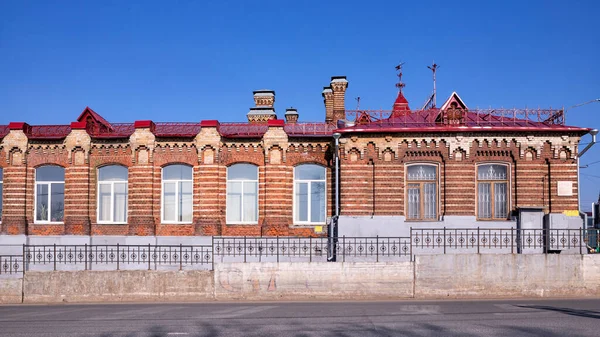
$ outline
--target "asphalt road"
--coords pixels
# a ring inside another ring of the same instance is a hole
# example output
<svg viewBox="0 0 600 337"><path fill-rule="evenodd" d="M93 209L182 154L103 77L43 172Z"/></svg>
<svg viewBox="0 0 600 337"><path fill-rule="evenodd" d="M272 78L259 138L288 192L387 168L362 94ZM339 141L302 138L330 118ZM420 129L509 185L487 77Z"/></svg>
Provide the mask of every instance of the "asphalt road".
<svg viewBox="0 0 600 337"><path fill-rule="evenodd" d="M600 332L600 300L523 300L509 301L417 301L371 302L291 302L248 303L114 304L79 305L72 304L58 305L26 305L0 306L0 336L171 336L175 337L210 336L298 336L337 336L513 336L598 336Z"/></svg>

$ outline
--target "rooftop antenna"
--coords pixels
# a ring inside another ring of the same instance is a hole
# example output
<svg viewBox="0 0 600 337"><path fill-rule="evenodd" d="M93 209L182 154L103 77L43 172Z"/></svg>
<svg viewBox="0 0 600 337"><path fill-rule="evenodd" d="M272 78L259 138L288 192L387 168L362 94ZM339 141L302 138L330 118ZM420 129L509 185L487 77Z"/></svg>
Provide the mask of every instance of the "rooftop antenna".
<svg viewBox="0 0 600 337"><path fill-rule="evenodd" d="M360 96L359 96L354 99L357 101L357 105L356 110L360 110Z"/></svg>
<svg viewBox="0 0 600 337"><path fill-rule="evenodd" d="M406 63L404 62L400 62L395 68L398 72L397 77L398 75L399 80L396 86L398 88L399 92L402 92L402 90L405 86L405 85L402 81L402 74L403 76L402 70L402 66Z"/></svg>
<svg viewBox="0 0 600 337"><path fill-rule="evenodd" d="M439 67L440 66L436 64L435 61L433 61L431 66L427 66L427 68L431 70L433 74L433 108L436 108L436 72Z"/></svg>

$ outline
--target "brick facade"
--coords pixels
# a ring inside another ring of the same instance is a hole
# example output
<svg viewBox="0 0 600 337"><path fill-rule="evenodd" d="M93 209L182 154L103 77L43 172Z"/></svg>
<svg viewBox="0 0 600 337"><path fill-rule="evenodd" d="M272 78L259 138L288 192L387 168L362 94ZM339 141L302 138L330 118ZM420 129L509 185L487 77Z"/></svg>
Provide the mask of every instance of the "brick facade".
<svg viewBox="0 0 600 337"><path fill-rule="evenodd" d="M0 166L3 170L3 210L0 230L2 234L57 235L173 235L178 236L227 235L309 236L324 235L323 224L299 225L294 223L294 167L301 164L317 164L326 168L326 216L335 214L334 149L333 132L340 132L340 214L346 216L406 216L407 200L406 182L407 166L413 164L433 164L438 172L436 184L438 218L441 222L447 216L477 216L477 165L497 162L508 167L508 211L527 206L541 207L550 214L578 209L577 144L588 129L563 127L549 128L480 128L467 130L440 125L440 129L420 130L402 127L371 131L360 126L335 128L345 117L344 97L348 82L342 77L335 77L322 93L325 101L323 132L290 131L288 126L305 127L294 119L287 124L280 120L259 121L256 117L248 123L239 125L241 131L232 137L215 121L204 121L195 127L196 132L169 134L150 121L141 121L129 126L112 126L88 108L63 136L32 136L31 127L23 123L12 123L0 143ZM227 167L237 163L249 163L258 166L258 224L228 224L226 220ZM164 223L161 218L162 169L169 164L185 164L193 169L193 219L191 223ZM120 165L128 168L127 220L125 224L98 224L98 168L106 165ZM64 222L40 225L34 221L36 168L44 165L57 165L65 168ZM572 195L559 196L558 181L572 183ZM113 130L130 128L129 134L109 133Z"/></svg>

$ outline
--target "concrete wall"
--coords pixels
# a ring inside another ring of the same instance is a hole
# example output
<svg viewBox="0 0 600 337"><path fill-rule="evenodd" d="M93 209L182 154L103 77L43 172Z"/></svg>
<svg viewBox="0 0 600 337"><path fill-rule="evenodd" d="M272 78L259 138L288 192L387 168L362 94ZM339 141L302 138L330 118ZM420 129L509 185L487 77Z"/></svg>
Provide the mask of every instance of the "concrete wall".
<svg viewBox="0 0 600 337"><path fill-rule="evenodd" d="M16 278L0 279L0 303L20 303L22 291L24 303L151 301L271 300L329 300L360 299L364 300L416 298L420 299L441 298L501 298L524 297L600 297L600 255L548 255L470 254L456 255L416 256L416 262L367 262L325 263L321 262L239 263L215 263L215 271L82 271L26 272L24 279Z"/></svg>
<svg viewBox="0 0 600 337"><path fill-rule="evenodd" d="M8 277L2 276L0 279L0 304L13 304L22 302L22 296L23 290L22 288L23 282L22 278L16 277Z"/></svg>
<svg viewBox="0 0 600 337"><path fill-rule="evenodd" d="M412 263L408 262L382 263L369 263L356 262L352 263L244 263L215 264L215 299L220 300L238 299L251 300L264 300L287 299L293 300L320 299L338 300L347 299L388 299L411 298L413 293L413 272Z"/></svg>
<svg viewBox="0 0 600 337"><path fill-rule="evenodd" d="M204 301L213 299L213 273L206 271L167 272L159 271L80 271L74 272L59 271L55 272L26 272L24 279L24 303L88 302L147 301Z"/></svg>

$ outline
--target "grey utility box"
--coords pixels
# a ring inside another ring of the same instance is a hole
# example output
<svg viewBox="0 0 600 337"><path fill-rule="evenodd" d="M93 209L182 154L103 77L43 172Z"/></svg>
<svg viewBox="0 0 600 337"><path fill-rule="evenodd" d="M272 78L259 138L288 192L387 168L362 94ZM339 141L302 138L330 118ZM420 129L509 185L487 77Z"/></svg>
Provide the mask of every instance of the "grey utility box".
<svg viewBox="0 0 600 337"><path fill-rule="evenodd" d="M564 214L547 214L544 219L544 228L547 236L548 252L551 252L565 254L578 254L581 252L586 251L585 238L584 239L585 234L582 230L584 227L584 221L581 217L575 216L568 216Z"/></svg>
<svg viewBox="0 0 600 337"><path fill-rule="evenodd" d="M516 242L517 246L517 253L522 254L538 254L544 252L544 211L542 207L523 207L518 209L517 234L517 238Z"/></svg>

